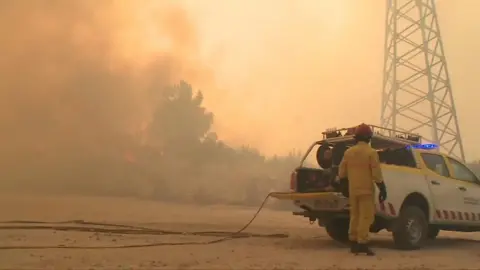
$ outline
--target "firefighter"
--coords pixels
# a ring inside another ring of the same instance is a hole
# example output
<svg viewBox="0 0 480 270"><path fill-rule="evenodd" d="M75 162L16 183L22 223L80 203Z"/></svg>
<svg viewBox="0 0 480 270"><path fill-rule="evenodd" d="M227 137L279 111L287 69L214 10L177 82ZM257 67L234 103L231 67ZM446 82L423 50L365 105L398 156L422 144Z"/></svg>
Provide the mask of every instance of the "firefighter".
<svg viewBox="0 0 480 270"><path fill-rule="evenodd" d="M339 169L339 179L348 178L348 185L350 209L350 216L349 239L351 243L351 252L355 254L364 253L370 256L376 255L368 246L368 237L370 227L374 220L375 210L375 193L374 182L379 189L379 200L381 204L387 197L386 188L380 167L379 157L377 153L369 144L373 133L370 127L365 124L361 124L355 130L354 138L357 144L349 148L345 153Z"/></svg>

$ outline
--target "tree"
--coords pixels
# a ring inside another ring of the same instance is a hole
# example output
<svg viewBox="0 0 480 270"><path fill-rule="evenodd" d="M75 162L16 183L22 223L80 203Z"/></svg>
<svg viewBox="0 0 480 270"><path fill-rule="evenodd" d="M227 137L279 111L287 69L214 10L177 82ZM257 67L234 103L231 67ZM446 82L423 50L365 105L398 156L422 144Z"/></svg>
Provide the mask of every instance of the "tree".
<svg viewBox="0 0 480 270"><path fill-rule="evenodd" d="M293 151L287 156L269 158L261 154L258 150L248 146L243 146L238 148L230 146L218 138L217 134L210 130L213 122L213 114L207 111L203 106L203 95L201 91L194 92L187 82L181 82L160 92L158 103L151 122L148 128L148 142L144 154L144 158L140 162L152 168L149 172L152 184L156 189L155 196L159 198L191 196L185 199L194 199L197 203L226 202L242 202L259 203L267 193L273 189L282 190L287 184L291 170L297 166L301 157L298 152ZM141 170L147 171L147 167Z"/></svg>
<svg viewBox="0 0 480 270"><path fill-rule="evenodd" d="M162 148L162 152L181 154L190 151L200 146L201 141L205 139L210 129L213 122L213 114L207 111L202 105L204 97L201 91L194 93L190 84L186 83L185 81L181 81L178 85L174 85L164 90L158 104L149 127L150 139Z"/></svg>

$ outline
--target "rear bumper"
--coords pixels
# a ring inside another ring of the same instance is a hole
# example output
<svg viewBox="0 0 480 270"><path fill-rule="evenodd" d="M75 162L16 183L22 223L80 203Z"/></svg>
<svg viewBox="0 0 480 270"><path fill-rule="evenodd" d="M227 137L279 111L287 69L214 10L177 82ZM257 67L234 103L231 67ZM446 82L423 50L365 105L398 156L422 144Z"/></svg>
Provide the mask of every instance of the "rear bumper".
<svg viewBox="0 0 480 270"><path fill-rule="evenodd" d="M310 222L313 222L317 220L320 226L325 226L330 220L340 218L349 218L349 206L348 199L340 193L334 192L303 193L294 192L274 192L269 196L281 200L291 200L295 205L304 211L295 211L291 214L298 216L309 218ZM390 231L391 224L391 220L395 217L387 216L382 212L377 210L375 216L375 220L370 229L371 232L377 232L386 228ZM319 201L336 201L336 207L332 207L322 208L326 204L319 205Z"/></svg>
<svg viewBox="0 0 480 270"><path fill-rule="evenodd" d="M320 192L310 193L288 192L275 192L269 195L272 197L281 200L288 200L293 201L294 204L304 210L317 212L320 211L335 212L348 210L349 206L347 198L342 194L338 192Z"/></svg>

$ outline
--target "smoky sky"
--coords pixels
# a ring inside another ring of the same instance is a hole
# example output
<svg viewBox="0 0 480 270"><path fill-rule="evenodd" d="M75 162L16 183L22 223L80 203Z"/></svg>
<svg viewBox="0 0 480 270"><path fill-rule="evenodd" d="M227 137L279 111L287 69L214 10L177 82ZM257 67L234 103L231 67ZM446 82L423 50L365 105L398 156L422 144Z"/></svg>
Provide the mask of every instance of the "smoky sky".
<svg viewBox="0 0 480 270"><path fill-rule="evenodd" d="M0 119L2 148L0 159L11 163L24 159L43 159L53 156L60 160L78 154L100 155L120 153L128 147L127 135L138 133L149 119L155 99L165 86L182 79L196 78L202 69L194 60L196 42L195 31L186 14L181 8L167 3L158 11L149 16L132 1L87 0L83 1L39 0L35 1L2 1L0 6ZM157 37L167 44L160 50L152 51L147 40L155 40L152 36ZM142 27L147 17L150 28Z"/></svg>
<svg viewBox="0 0 480 270"><path fill-rule="evenodd" d="M283 153L292 148L304 148L322 132L324 128L378 121L382 77L383 43L385 6L374 0L354 1L266 1L262 2L188 1L129 1L76 1L38 0L34 1L1 1L0 6L0 132L1 144L0 161L15 159L22 156L68 155L89 150L91 155L124 150L118 145L128 145L125 135L141 131L150 116L155 97L164 86L185 79L197 88L205 91L205 105L215 113L215 126L221 138L232 144L249 144L269 154ZM475 111L475 102L469 102L469 94L476 84L472 80L478 54L474 45L478 43L473 26L467 21L473 16L461 16L466 10L461 3L442 1L438 6L450 66L465 143L470 142L468 150L474 152L471 142L476 130L469 122ZM210 48L217 57L208 63L199 59L201 45ZM214 77L220 78L220 87L215 87Z"/></svg>

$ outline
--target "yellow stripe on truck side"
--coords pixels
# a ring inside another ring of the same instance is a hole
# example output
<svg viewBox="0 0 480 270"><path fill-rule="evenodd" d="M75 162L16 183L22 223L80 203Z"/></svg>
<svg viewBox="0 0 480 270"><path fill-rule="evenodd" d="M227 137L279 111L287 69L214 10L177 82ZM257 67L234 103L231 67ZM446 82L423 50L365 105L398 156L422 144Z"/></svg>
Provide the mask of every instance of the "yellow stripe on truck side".
<svg viewBox="0 0 480 270"><path fill-rule="evenodd" d="M312 199L322 199L337 198L337 199L342 196L341 193L333 192L316 192L308 193L288 192L274 192L270 193L271 198L272 197L281 200L291 200Z"/></svg>

